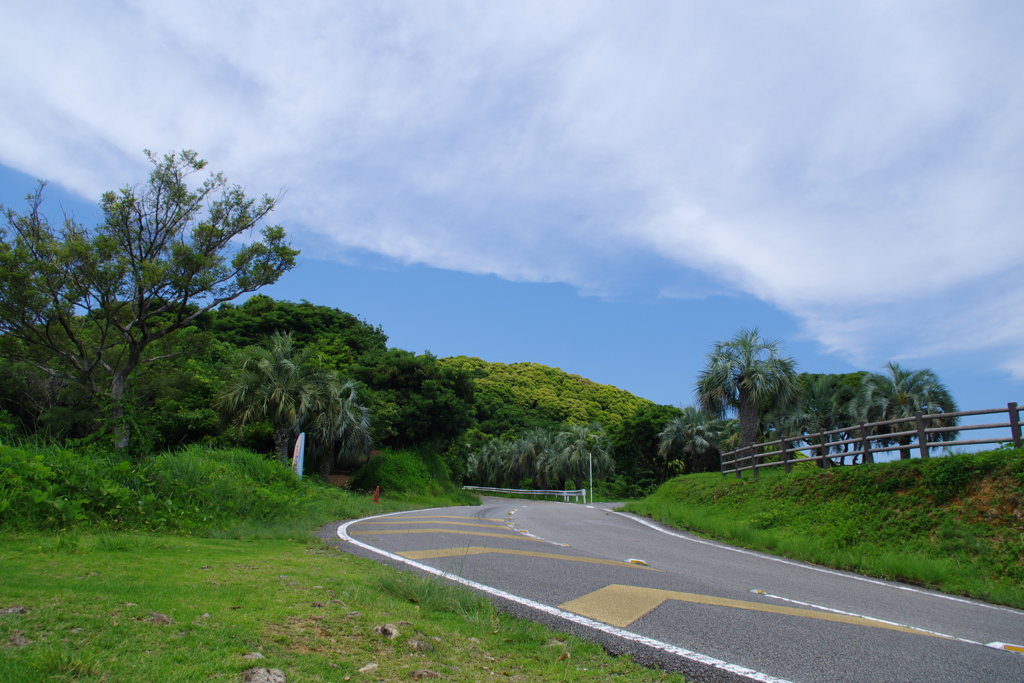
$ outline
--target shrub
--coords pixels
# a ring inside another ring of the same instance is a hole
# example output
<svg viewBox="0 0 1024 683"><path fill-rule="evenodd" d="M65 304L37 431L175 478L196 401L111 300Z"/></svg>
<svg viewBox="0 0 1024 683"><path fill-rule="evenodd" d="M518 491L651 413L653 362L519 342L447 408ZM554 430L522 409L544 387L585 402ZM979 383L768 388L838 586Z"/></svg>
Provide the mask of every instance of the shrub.
<svg viewBox="0 0 1024 683"><path fill-rule="evenodd" d="M351 489L369 491L380 485L382 491L393 492L406 492L439 496L449 483L431 475L426 462L415 453L405 450L398 451L386 451L373 458L357 472L350 483Z"/></svg>

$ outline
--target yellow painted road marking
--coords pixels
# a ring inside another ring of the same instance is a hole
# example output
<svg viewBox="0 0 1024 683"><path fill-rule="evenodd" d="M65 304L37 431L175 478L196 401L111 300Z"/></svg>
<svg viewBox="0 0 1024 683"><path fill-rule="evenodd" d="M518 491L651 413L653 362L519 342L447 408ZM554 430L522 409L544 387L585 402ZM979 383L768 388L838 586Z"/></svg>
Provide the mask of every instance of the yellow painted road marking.
<svg viewBox="0 0 1024 683"><path fill-rule="evenodd" d="M435 519L409 520L403 518L394 520L375 520L365 523L372 524L392 525L413 524L426 524L439 523L448 525L461 526L477 527L495 529L499 529L503 527L493 524L445 521Z"/></svg>
<svg viewBox="0 0 1024 683"><path fill-rule="evenodd" d="M405 520L410 519L437 520L443 519L468 520L499 522L504 522L504 518L484 518L448 515L420 516L409 515L409 516L396 517L393 519L401 519ZM374 522L378 520L370 520ZM356 523L361 523L357 521Z"/></svg>
<svg viewBox="0 0 1024 683"><path fill-rule="evenodd" d="M543 542L538 539L524 536L520 534L494 533L467 531L443 528L415 529L406 529L398 530L388 529L382 530L364 529L361 528L357 529L350 529L349 533L353 535L386 534L411 534L434 533L481 536L508 539L514 539L535 542Z"/></svg>
<svg viewBox="0 0 1024 683"><path fill-rule="evenodd" d="M642 569L650 571L660 571L652 568L619 561L546 553L487 547L462 547L430 550L401 552L397 553L403 557L415 560L465 556L492 553L525 556L576 562Z"/></svg>
<svg viewBox="0 0 1024 683"><path fill-rule="evenodd" d="M944 638L948 637L916 629L854 616L824 612L697 594L622 585L610 585L604 588L574 600L561 604L560 608L621 628L627 626L669 600L800 617Z"/></svg>
<svg viewBox="0 0 1024 683"><path fill-rule="evenodd" d="M1024 653L1024 646L1000 642L987 643L987 646L993 648L1016 653Z"/></svg>

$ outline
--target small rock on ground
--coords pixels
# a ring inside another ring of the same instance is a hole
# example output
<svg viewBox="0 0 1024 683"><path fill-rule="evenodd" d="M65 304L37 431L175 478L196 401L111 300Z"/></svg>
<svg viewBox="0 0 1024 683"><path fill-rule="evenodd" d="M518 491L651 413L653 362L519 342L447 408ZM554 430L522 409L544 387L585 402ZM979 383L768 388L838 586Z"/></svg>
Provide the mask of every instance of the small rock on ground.
<svg viewBox="0 0 1024 683"><path fill-rule="evenodd" d="M393 624L386 623L373 628L374 633L389 639L394 639L400 635L399 629Z"/></svg>
<svg viewBox="0 0 1024 683"><path fill-rule="evenodd" d="M286 678L284 672L278 669L260 668L252 668L243 672L243 681L246 683L286 683Z"/></svg>
<svg viewBox="0 0 1024 683"><path fill-rule="evenodd" d="M22 647L31 645L33 641L25 636L19 631L15 631L8 639L8 645L12 647Z"/></svg>

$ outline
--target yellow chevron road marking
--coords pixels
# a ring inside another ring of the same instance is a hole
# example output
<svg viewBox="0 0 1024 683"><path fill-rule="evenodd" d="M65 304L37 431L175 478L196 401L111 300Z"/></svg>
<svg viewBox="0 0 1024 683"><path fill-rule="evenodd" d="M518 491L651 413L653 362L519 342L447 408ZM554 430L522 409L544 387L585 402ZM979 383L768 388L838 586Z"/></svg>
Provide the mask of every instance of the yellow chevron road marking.
<svg viewBox="0 0 1024 683"><path fill-rule="evenodd" d="M445 521L437 519L428 519L428 518L413 520L404 518L393 520L373 520L365 523L369 524L384 525L421 524L428 524L439 523L448 525L461 526L477 527L495 529L499 529L504 527L494 524Z"/></svg>
<svg viewBox="0 0 1024 683"><path fill-rule="evenodd" d="M623 567L653 571L659 570L626 562L611 560L527 551L508 549L470 546L466 547L416 551L411 551L396 553L403 557L416 560L475 555L491 553L535 557L548 559Z"/></svg>
<svg viewBox="0 0 1024 683"><path fill-rule="evenodd" d="M839 614L697 594L613 584L577 599L561 604L560 608L618 627L625 627L670 600L712 606L724 607L828 621L943 638L948 637L912 628L855 616Z"/></svg>
<svg viewBox="0 0 1024 683"><path fill-rule="evenodd" d="M408 534L437 533L445 534L468 535L521 540L535 542L544 542L537 539L513 533L494 533L466 531L444 528L412 529L393 530L389 529L379 530L358 528L360 529L350 529L348 533L352 535L359 535Z"/></svg>

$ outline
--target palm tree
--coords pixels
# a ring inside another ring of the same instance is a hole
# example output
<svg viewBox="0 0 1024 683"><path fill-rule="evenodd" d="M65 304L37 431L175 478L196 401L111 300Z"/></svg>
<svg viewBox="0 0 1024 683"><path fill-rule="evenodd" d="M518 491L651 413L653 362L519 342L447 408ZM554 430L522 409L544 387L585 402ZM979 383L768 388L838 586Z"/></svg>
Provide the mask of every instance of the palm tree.
<svg viewBox="0 0 1024 683"><path fill-rule="evenodd" d="M860 373L852 373L848 375L824 374L800 374L798 379L796 396L791 406L786 406L765 418L775 427L778 436L803 436L805 441L822 455L834 452L840 454L840 464L845 460L841 453L849 446L831 446L829 442L844 440L850 436L843 432L820 438L815 436L821 433L851 426L858 420L852 406L859 389ZM818 461L820 466L825 467L824 461Z"/></svg>
<svg viewBox="0 0 1024 683"><path fill-rule="evenodd" d="M272 335L266 347L248 347L242 351L241 367L234 380L226 388L218 400L219 407L233 417L238 425L264 419L270 420L273 429L276 455L280 461L287 462L291 435L299 432L305 424L313 422L322 413L336 411L340 396L339 380L334 372L321 368L315 361L311 346L297 352L291 334L278 332Z"/></svg>
<svg viewBox="0 0 1024 683"><path fill-rule="evenodd" d="M316 414L310 422L309 428L321 451L319 466L321 476L326 479L330 473L331 467L338 462L346 462L360 456L368 456L372 442L370 430L371 422L369 409L359 400L356 383L350 380L339 386L337 399L326 404L323 410Z"/></svg>
<svg viewBox="0 0 1024 683"><path fill-rule="evenodd" d="M546 452L550 452L554 448L555 436L551 430L542 428L535 428L525 433L511 445L505 456L504 473L512 486L519 486L525 478L537 479L537 474L538 463L542 461Z"/></svg>
<svg viewBox="0 0 1024 683"><path fill-rule="evenodd" d="M551 455L544 458L544 467L548 480L564 487L566 482L571 479L578 485L587 480L592 466L594 476L599 477L611 472L614 466L605 432L600 425L588 425L577 424L567 426L558 436L558 441Z"/></svg>
<svg viewBox="0 0 1024 683"><path fill-rule="evenodd" d="M718 442L723 432L723 422L692 406L686 406L681 415L670 420L659 434L658 454L664 461L682 459L685 473L711 471L719 466L719 453Z"/></svg>
<svg viewBox="0 0 1024 683"><path fill-rule="evenodd" d="M794 395L796 387L795 363L793 359L779 356L779 342L764 340L757 329L741 330L732 340L716 343L708 358L706 367L698 376L696 391L699 404L707 413L722 418L730 408L737 410L740 426L740 447L747 447L755 442L761 415L770 406L788 403Z"/></svg>
<svg viewBox="0 0 1024 683"><path fill-rule="evenodd" d="M864 377L860 395L856 400L855 409L859 418L868 421L881 421L900 418L914 419L916 413L938 413L955 412L957 407L952 395L932 370L924 369L915 371L906 369L891 361L887 366L888 374L869 374ZM899 443L901 460L909 459L911 436L901 436L894 439L882 439L883 443ZM955 439L956 429L946 432L930 434L929 440L943 441ZM957 418L937 418L931 422L931 426L956 426ZM899 423L886 431L907 431Z"/></svg>

